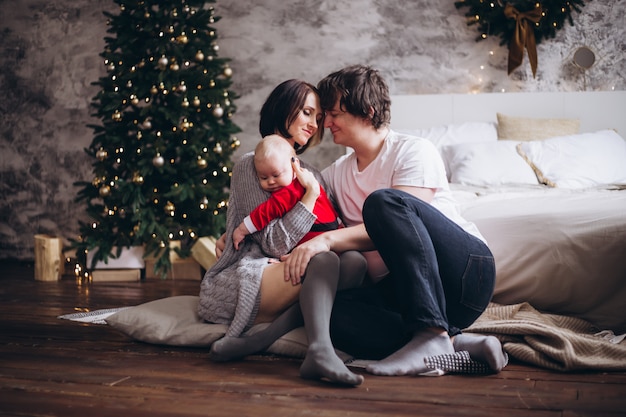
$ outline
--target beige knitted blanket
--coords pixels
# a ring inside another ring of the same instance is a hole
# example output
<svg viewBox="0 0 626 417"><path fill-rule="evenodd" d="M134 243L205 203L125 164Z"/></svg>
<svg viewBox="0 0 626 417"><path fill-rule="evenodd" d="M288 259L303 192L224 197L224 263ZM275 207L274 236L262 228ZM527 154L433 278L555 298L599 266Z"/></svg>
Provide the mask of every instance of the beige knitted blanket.
<svg viewBox="0 0 626 417"><path fill-rule="evenodd" d="M492 303L478 320L464 331L492 335L500 339L506 352L513 358L542 367L559 371L598 370L611 371L626 370L626 340L622 340L609 332L601 332L588 322L574 317L541 313L529 304L501 305Z"/></svg>

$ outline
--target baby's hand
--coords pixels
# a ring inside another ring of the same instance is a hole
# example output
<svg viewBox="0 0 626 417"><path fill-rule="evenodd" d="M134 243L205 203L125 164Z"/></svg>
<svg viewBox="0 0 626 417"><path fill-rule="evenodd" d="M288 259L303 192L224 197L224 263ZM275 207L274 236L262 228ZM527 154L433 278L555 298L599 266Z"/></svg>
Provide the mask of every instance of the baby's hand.
<svg viewBox="0 0 626 417"><path fill-rule="evenodd" d="M244 240L248 233L248 232L243 222L234 230L232 240L233 238L233 244L236 250L240 249L239 248L240 243Z"/></svg>
<svg viewBox="0 0 626 417"><path fill-rule="evenodd" d="M306 169L301 167L298 159L295 157L292 161L292 165L297 178L301 185L307 190L315 192L319 194L320 185L316 178L312 172Z"/></svg>

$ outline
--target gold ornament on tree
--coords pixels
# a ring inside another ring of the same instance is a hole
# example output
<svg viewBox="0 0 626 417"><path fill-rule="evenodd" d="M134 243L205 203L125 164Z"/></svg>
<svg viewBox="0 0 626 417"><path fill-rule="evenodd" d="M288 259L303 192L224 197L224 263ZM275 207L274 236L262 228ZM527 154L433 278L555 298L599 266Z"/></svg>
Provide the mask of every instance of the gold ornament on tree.
<svg viewBox="0 0 626 417"><path fill-rule="evenodd" d="M198 167L202 169L206 168L208 165L208 164L207 160L198 155L197 163Z"/></svg>
<svg viewBox="0 0 626 417"><path fill-rule="evenodd" d="M109 195L111 190L109 185L104 185L99 189L99 193L101 197L105 197Z"/></svg>
<svg viewBox="0 0 626 417"><path fill-rule="evenodd" d="M102 148L101 148L96 152L96 156L100 161L104 161L108 156L108 155L107 151Z"/></svg>

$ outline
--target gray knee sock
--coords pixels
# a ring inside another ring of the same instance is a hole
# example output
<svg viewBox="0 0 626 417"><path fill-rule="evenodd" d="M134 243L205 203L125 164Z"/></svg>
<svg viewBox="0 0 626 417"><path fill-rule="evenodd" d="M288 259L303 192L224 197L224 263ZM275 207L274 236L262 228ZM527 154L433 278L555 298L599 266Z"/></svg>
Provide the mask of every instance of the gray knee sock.
<svg viewBox="0 0 626 417"><path fill-rule="evenodd" d="M338 283L340 266L339 257L333 252L324 252L313 257L308 265L299 298L309 345L305 359L300 369L300 375L304 378L326 380L335 383L347 385L358 385L362 383L363 377L351 372L337 355L332 345L329 328L331 314Z"/></svg>
<svg viewBox="0 0 626 417"><path fill-rule="evenodd" d="M367 261L360 251L345 251L339 257L340 265L339 280L337 290L341 290L360 287L362 285L367 269Z"/></svg>
<svg viewBox="0 0 626 417"><path fill-rule="evenodd" d="M251 335L236 337L225 337L217 341L212 344L209 356L212 360L222 362L241 358L245 356L263 351L273 344L279 338L293 329L302 326L303 322L299 304L297 303L290 307L264 329L257 332Z"/></svg>

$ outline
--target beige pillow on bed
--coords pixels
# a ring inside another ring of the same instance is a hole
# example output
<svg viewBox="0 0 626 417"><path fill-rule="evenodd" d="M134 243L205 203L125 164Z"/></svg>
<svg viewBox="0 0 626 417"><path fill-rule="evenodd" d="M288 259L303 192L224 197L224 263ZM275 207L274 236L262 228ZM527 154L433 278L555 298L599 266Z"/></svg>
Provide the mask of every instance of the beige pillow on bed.
<svg viewBox="0 0 626 417"><path fill-rule="evenodd" d="M197 311L199 296L186 296L170 297L149 302L137 306L124 309L110 316L106 320L107 324L135 339L146 343L175 346L202 347L208 347L215 341L223 337L227 329L227 325L206 323L198 316ZM268 348L267 352L276 354L303 358L307 350L308 342L303 328L298 328L284 335ZM266 324L259 324L248 330L247 334L251 334L262 329ZM351 359L349 355L337 352L343 360Z"/></svg>
<svg viewBox="0 0 626 417"><path fill-rule="evenodd" d="M540 140L553 137L579 134L580 122L578 119L556 119L528 118L509 116L497 113L497 123L498 139L514 140L523 141Z"/></svg>

